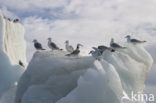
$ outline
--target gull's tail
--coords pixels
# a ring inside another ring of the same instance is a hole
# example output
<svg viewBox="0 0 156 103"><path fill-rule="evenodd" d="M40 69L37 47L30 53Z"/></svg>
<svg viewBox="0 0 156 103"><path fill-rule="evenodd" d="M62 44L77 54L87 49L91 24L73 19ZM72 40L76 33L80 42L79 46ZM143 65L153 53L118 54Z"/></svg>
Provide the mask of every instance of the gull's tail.
<svg viewBox="0 0 156 103"><path fill-rule="evenodd" d="M41 50L45 50L47 49L41 48Z"/></svg>

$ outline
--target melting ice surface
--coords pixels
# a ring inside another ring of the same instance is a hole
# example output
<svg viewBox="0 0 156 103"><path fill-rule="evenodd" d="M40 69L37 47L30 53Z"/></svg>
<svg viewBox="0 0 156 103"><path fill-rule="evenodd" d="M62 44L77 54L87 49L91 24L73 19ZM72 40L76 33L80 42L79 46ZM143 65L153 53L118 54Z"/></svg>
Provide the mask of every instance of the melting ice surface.
<svg viewBox="0 0 156 103"><path fill-rule="evenodd" d="M95 59L90 56L78 57L69 57L63 56L68 53L61 51L38 51L35 53L26 70L21 77L23 71L20 67L16 65L19 59L21 59L25 65L26 64L25 53L25 43L23 39L24 30L20 24L14 24L7 21L0 15L0 84L0 103L122 103L121 99L124 91L129 97L132 91L135 93L142 92L145 87L144 83L147 75L152 65L153 61L152 57L149 54L141 45L133 45L125 43L126 49L122 50L112 53L106 50L103 55L103 59L100 61L93 60ZM20 78L17 86L13 84ZM124 103L134 103L131 101L127 101ZM12 39L14 35L16 38ZM139 103L145 103L143 102L136 102Z"/></svg>

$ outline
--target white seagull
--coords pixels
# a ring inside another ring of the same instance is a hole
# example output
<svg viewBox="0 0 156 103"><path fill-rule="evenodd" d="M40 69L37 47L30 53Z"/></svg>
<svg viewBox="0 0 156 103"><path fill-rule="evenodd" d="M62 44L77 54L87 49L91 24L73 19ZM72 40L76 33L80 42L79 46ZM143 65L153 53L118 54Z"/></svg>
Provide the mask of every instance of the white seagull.
<svg viewBox="0 0 156 103"><path fill-rule="evenodd" d="M79 48L81 48L79 47L84 45L78 44L77 43L77 47L72 53L65 55L68 56L78 56L80 52Z"/></svg>
<svg viewBox="0 0 156 103"><path fill-rule="evenodd" d="M131 39L131 37L132 36L128 35L124 38L127 38L127 42L129 43L138 44L145 43L147 41L142 41L135 39Z"/></svg>
<svg viewBox="0 0 156 103"><path fill-rule="evenodd" d="M125 49L127 47L123 47L116 43L115 43L113 38L112 37L110 44L111 47L115 49Z"/></svg>
<svg viewBox="0 0 156 103"><path fill-rule="evenodd" d="M52 43L52 39L50 38L48 38L48 47L52 50L60 50L57 45L53 42Z"/></svg>
<svg viewBox="0 0 156 103"><path fill-rule="evenodd" d="M41 44L35 39L33 40L34 44L34 47L38 50L46 50L44 49L43 49Z"/></svg>
<svg viewBox="0 0 156 103"><path fill-rule="evenodd" d="M91 47L95 50L92 50L88 53L91 54L96 60L100 60L102 55L101 51L97 48L95 47Z"/></svg>
<svg viewBox="0 0 156 103"><path fill-rule="evenodd" d="M70 44L69 46L69 41L67 39L65 42L65 45L66 43L65 47L67 51L71 53L72 52L75 50L73 48Z"/></svg>

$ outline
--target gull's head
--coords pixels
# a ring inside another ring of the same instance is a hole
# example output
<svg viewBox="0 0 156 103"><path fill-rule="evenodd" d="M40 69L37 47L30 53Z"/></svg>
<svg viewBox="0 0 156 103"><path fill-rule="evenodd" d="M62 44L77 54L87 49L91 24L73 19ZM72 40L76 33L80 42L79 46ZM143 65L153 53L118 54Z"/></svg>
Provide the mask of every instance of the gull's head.
<svg viewBox="0 0 156 103"><path fill-rule="evenodd" d="M125 36L125 38L130 39L131 37L132 36L129 35Z"/></svg>
<svg viewBox="0 0 156 103"><path fill-rule="evenodd" d="M36 43L37 41L35 38L32 42Z"/></svg>
<svg viewBox="0 0 156 103"><path fill-rule="evenodd" d="M111 38L111 43L114 43L114 38Z"/></svg>
<svg viewBox="0 0 156 103"><path fill-rule="evenodd" d="M66 39L65 44L68 44L69 42L69 40L67 40Z"/></svg>
<svg viewBox="0 0 156 103"><path fill-rule="evenodd" d="M92 50L88 53L91 54L95 51Z"/></svg>
<svg viewBox="0 0 156 103"><path fill-rule="evenodd" d="M51 41L52 39L50 36L47 40Z"/></svg>

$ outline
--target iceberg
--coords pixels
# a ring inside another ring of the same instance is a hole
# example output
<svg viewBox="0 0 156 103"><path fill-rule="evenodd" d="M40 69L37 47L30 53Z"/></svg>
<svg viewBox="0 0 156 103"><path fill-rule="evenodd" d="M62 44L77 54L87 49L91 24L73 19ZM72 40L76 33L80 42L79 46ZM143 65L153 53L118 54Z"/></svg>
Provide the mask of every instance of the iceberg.
<svg viewBox="0 0 156 103"><path fill-rule="evenodd" d="M17 88L15 100L15 103L135 103L145 103L145 100L136 102L131 100L131 93L142 93L145 87L144 83L147 75L151 68L153 60L150 54L146 51L142 45L134 45L125 43L126 49L117 51L113 53L109 51L105 51L102 56L102 61L95 60L92 56L87 56L69 57L65 56L67 53L63 51L38 51L35 53L26 70L20 79Z"/></svg>
<svg viewBox="0 0 156 103"><path fill-rule="evenodd" d="M10 22L9 20L3 18L2 14L0 12L0 19L1 17L0 24L1 22L0 27L0 43L1 41L0 50L3 51L8 56L11 63L11 64L15 65L13 64L18 64L19 60L21 60L25 65L27 64L26 59L26 43L24 39L24 27L19 23Z"/></svg>
<svg viewBox="0 0 156 103"><path fill-rule="evenodd" d="M3 18L1 11L0 12L0 98L1 98L3 94L9 90L13 85L14 87L14 83L18 81L25 69L18 65L19 60L21 60L26 66L26 53L25 55L26 45L24 39L24 29L22 25L18 23L14 23L7 20Z"/></svg>

